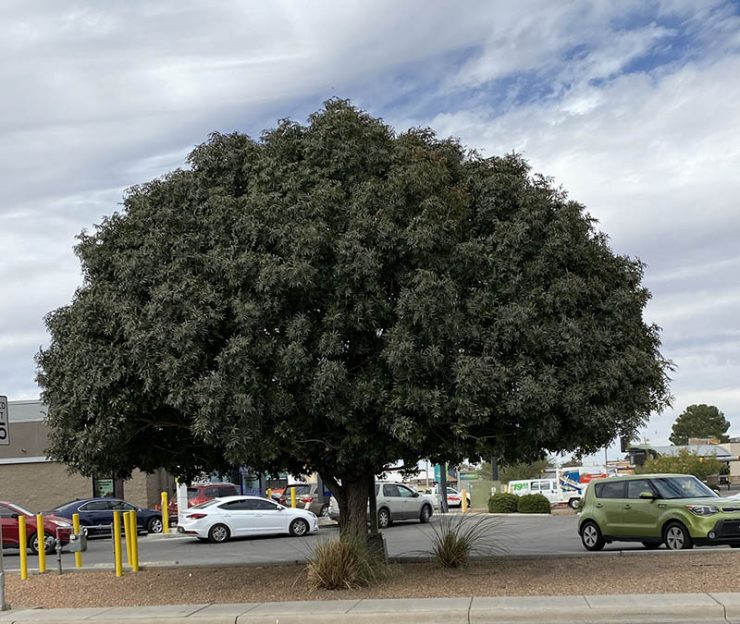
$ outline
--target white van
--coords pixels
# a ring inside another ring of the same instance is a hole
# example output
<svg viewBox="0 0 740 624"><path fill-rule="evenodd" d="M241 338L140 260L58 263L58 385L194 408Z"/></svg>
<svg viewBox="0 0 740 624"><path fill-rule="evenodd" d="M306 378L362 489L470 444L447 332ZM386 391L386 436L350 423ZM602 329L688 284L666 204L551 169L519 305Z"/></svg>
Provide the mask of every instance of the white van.
<svg viewBox="0 0 740 624"><path fill-rule="evenodd" d="M541 494L546 497L551 504L567 503L573 509L577 509L582 495L582 489L578 490L574 488L565 488L559 483L558 479L552 479L545 478L541 479L514 480L509 482L507 491L520 496L528 494Z"/></svg>

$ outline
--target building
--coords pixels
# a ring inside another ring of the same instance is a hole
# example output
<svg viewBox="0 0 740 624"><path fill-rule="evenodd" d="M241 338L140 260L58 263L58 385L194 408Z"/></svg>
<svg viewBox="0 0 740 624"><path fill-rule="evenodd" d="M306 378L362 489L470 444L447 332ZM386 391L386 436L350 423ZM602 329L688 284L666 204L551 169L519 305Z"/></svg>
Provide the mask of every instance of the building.
<svg viewBox="0 0 740 624"><path fill-rule="evenodd" d="M35 512L46 511L69 500L94 496L116 496L142 507L151 507L159 503L162 491L174 493L174 479L163 470L150 475L136 470L130 480L114 479L112 475L100 475L92 479L71 473L66 465L52 461L45 455L48 444L48 427L46 423L46 407L40 400L8 401L8 416L9 446L0 446L0 476L2 487L0 498L17 503Z"/></svg>

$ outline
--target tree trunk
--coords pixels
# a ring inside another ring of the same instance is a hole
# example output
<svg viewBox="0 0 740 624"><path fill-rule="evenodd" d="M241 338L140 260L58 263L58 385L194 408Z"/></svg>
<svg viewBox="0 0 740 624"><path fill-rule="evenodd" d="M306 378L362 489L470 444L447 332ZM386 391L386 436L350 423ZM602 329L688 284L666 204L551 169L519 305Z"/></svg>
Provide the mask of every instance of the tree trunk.
<svg viewBox="0 0 740 624"><path fill-rule="evenodd" d="M339 520L340 534L341 539L348 540L359 537L368 537L368 504L370 488L373 480L372 476L356 476L342 479L341 485L334 478L324 477L325 482L334 496L339 507L340 516Z"/></svg>

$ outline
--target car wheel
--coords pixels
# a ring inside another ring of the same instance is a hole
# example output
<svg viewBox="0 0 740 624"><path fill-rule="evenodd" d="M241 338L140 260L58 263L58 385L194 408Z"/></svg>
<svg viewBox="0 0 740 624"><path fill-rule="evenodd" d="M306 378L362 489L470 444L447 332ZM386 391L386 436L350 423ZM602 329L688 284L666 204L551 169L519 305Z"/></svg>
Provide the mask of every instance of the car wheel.
<svg viewBox="0 0 740 624"><path fill-rule="evenodd" d="M321 508L319 516L325 518L329 518L330 516L330 507L329 505L325 505Z"/></svg>
<svg viewBox="0 0 740 624"><path fill-rule="evenodd" d="M571 509L576 510L579 508L580 504L580 499L574 498L573 498L568 501L568 505Z"/></svg>
<svg viewBox="0 0 740 624"><path fill-rule="evenodd" d="M377 513L377 523L379 529L385 529L389 527L391 523L391 518L389 510L385 508L381 508Z"/></svg>
<svg viewBox="0 0 740 624"><path fill-rule="evenodd" d="M421 510L420 515L420 523L424 524L429 522L432 515L432 508L428 505L424 505Z"/></svg>
<svg viewBox="0 0 740 624"><path fill-rule="evenodd" d="M595 522L587 521L581 528L581 537L583 546L590 551L598 551L602 550L605 544L605 541L599 528Z"/></svg>
<svg viewBox="0 0 740 624"><path fill-rule="evenodd" d="M662 543L656 542L642 542L642 544L646 549L650 550L654 550L659 548L661 544Z"/></svg>
<svg viewBox="0 0 740 624"><path fill-rule="evenodd" d="M669 523L664 532L664 542L669 550L675 550L690 549L694 546L692 540L686 528L681 524L677 522Z"/></svg>
<svg viewBox="0 0 740 624"><path fill-rule="evenodd" d="M297 518L292 521L289 526L289 532L291 536L296 537L301 537L307 535L309 531L309 525L307 521L301 518Z"/></svg>
<svg viewBox="0 0 740 624"><path fill-rule="evenodd" d="M208 539L213 543L222 543L227 541L230 537L230 530L226 525L222 524L216 524L209 529Z"/></svg>
<svg viewBox="0 0 740 624"><path fill-rule="evenodd" d="M163 526L162 519L158 517L153 517L148 521L147 525L147 529L148 533L158 534L163 532Z"/></svg>

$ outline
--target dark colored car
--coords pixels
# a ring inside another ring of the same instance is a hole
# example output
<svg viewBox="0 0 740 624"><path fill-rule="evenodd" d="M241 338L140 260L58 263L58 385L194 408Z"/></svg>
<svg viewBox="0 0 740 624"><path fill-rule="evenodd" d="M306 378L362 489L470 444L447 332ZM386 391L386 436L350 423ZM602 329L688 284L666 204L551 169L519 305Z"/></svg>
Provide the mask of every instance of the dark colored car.
<svg viewBox="0 0 740 624"><path fill-rule="evenodd" d="M320 517L323 516L328 517L329 513L329 498L325 496L319 491L318 484L314 483L300 483L287 485L277 499L280 504L287 507L291 507L291 488L295 488L296 502L296 507L308 510Z"/></svg>
<svg viewBox="0 0 740 624"><path fill-rule="evenodd" d="M88 535L110 535L114 511L126 512L134 509L137 513L137 527L139 531L145 531L149 533L161 533L163 529L161 513L155 510L139 508L125 501L113 498L104 497L100 498L81 499L62 504L51 511L56 515L71 520L74 513L78 513L80 518L80 525L86 528Z"/></svg>
<svg viewBox="0 0 740 624"><path fill-rule="evenodd" d="M16 504L5 501L0 501L0 522L3 548L19 548L19 524L18 520L20 516L26 516L26 528L27 546L34 554L38 553L39 547L38 533L35 514ZM55 515L44 515L44 522L43 529L46 553L52 553L55 547L55 539L58 537L62 545L68 544L72 528L71 522L66 518Z"/></svg>
<svg viewBox="0 0 740 624"><path fill-rule="evenodd" d="M239 486L231 483L208 483L188 486L187 490L188 508L216 498L220 498L228 496L235 496L241 494ZM177 520L178 510L176 495L171 498L168 506L168 510L172 521Z"/></svg>

